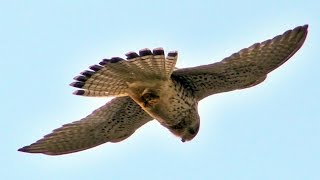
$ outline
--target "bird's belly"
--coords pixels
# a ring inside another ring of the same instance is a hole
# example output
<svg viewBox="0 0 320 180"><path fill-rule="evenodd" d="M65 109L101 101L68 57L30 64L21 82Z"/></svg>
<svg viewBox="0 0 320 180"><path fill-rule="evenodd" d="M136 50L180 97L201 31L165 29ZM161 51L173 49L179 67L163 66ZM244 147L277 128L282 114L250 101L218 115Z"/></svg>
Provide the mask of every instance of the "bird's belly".
<svg viewBox="0 0 320 180"><path fill-rule="evenodd" d="M185 101L181 98L175 95L167 95L159 99L159 103L152 107L145 110L147 111L164 126L173 126L177 124L186 117L186 116L190 111L193 106L191 103Z"/></svg>
<svg viewBox="0 0 320 180"><path fill-rule="evenodd" d="M152 84L148 83L139 84L132 86L130 95L134 100L136 102L150 115L157 120L164 126L171 126L175 125L181 121L190 111L193 106L196 102L196 100L178 84L171 81L161 81Z"/></svg>

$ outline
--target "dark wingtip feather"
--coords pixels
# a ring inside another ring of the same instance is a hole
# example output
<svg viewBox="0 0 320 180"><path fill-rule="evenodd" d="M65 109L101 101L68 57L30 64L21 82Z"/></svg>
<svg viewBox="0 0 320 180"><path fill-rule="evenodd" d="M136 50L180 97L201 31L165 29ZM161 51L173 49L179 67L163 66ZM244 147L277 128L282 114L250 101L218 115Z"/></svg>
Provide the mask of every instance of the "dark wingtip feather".
<svg viewBox="0 0 320 180"><path fill-rule="evenodd" d="M172 57L176 57L178 54L178 52L176 51L172 51L168 53L168 56Z"/></svg>
<svg viewBox="0 0 320 180"><path fill-rule="evenodd" d="M83 87L85 83L83 82L73 82L69 85L71 86L79 88L82 88Z"/></svg>
<svg viewBox="0 0 320 180"><path fill-rule="evenodd" d="M303 28L304 29L308 29L308 26L310 25L306 24L302 26Z"/></svg>
<svg viewBox="0 0 320 180"><path fill-rule="evenodd" d="M84 82L88 80L88 77L84 76L77 76L72 79L82 82Z"/></svg>
<svg viewBox="0 0 320 180"><path fill-rule="evenodd" d="M146 48L144 49L143 49L139 51L139 55L142 56L152 55L152 53L150 49Z"/></svg>
<svg viewBox="0 0 320 180"><path fill-rule="evenodd" d="M306 37L308 33L308 24L304 24L306 25L301 26L301 30L303 33L304 38L306 38Z"/></svg>
<svg viewBox="0 0 320 180"><path fill-rule="evenodd" d="M302 26L302 32L303 30L306 35L308 32L308 28L309 26L310 25L306 24Z"/></svg>
<svg viewBox="0 0 320 180"><path fill-rule="evenodd" d="M127 52L129 53L125 54L126 55L128 60L131 59L133 59L140 56L135 52Z"/></svg>
<svg viewBox="0 0 320 180"><path fill-rule="evenodd" d="M307 30L309 25L307 24L306 24L302 26L299 26L293 29L294 30L300 29L305 31L306 30Z"/></svg>
<svg viewBox="0 0 320 180"><path fill-rule="evenodd" d="M125 60L119 57L112 57L110 61L110 63L116 63L120 61L121 61Z"/></svg>
<svg viewBox="0 0 320 180"><path fill-rule="evenodd" d="M111 59L103 59L99 64L103 66L105 66L110 63L111 63Z"/></svg>
<svg viewBox="0 0 320 180"><path fill-rule="evenodd" d="M75 95L84 95L85 94L85 90L77 90L72 93Z"/></svg>
<svg viewBox="0 0 320 180"><path fill-rule="evenodd" d="M288 34L292 34L290 33L295 34L297 34L303 32L305 34L307 34L308 30L308 24L306 24L302 26L298 26L293 29L289 30L288 30L281 35L279 35L272 39L280 38L287 35Z"/></svg>
<svg viewBox="0 0 320 180"><path fill-rule="evenodd" d="M88 68L94 71L98 71L102 69L104 67L97 65L93 65Z"/></svg>
<svg viewBox="0 0 320 180"><path fill-rule="evenodd" d="M89 78L96 72L86 70L80 73L80 74L85 76Z"/></svg>
<svg viewBox="0 0 320 180"><path fill-rule="evenodd" d="M99 63L100 65L105 66L110 63L116 63L120 61L121 61L125 60L119 57L113 57L110 59L104 59Z"/></svg>
<svg viewBox="0 0 320 180"><path fill-rule="evenodd" d="M153 54L156 55L164 55L164 50L161 48L156 48L154 49L153 50Z"/></svg>
<svg viewBox="0 0 320 180"><path fill-rule="evenodd" d="M19 148L18 151L23 152L28 152L28 147L30 146L24 146L26 147Z"/></svg>
<svg viewBox="0 0 320 180"><path fill-rule="evenodd" d="M17 150L20 152L29 153L42 153L41 150L37 149L35 149L31 146L33 145L28 145L30 146L25 146Z"/></svg>
<svg viewBox="0 0 320 180"><path fill-rule="evenodd" d="M42 148L32 146L36 143L29 145L30 146L25 146L17 150L20 152L31 153L40 153L47 154L47 151L46 150Z"/></svg>
<svg viewBox="0 0 320 180"><path fill-rule="evenodd" d="M105 61L101 61L100 63L99 61L99 65L104 66L108 64L109 63Z"/></svg>

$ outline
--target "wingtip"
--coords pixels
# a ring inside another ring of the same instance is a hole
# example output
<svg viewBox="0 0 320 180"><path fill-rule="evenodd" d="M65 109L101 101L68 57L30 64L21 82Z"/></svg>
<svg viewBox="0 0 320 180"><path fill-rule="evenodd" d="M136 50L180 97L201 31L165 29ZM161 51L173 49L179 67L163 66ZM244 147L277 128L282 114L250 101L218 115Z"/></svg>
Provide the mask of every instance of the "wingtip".
<svg viewBox="0 0 320 180"><path fill-rule="evenodd" d="M308 32L309 25L308 24L304 24L306 25L302 26L302 28L306 35Z"/></svg>
<svg viewBox="0 0 320 180"><path fill-rule="evenodd" d="M178 51L170 51L168 54L168 56L172 57L176 57L178 55Z"/></svg>
<svg viewBox="0 0 320 180"><path fill-rule="evenodd" d="M294 29L286 31L288 32L286 33L293 32L300 33L303 32L301 33L307 34L308 33L308 29L309 25L307 24L304 25L295 27Z"/></svg>
<svg viewBox="0 0 320 180"><path fill-rule="evenodd" d="M72 93L75 95L80 95L80 96L85 94L85 90L77 90Z"/></svg>
<svg viewBox="0 0 320 180"><path fill-rule="evenodd" d="M18 149L17 151L25 153L38 154L52 155L56 155L55 154L45 151L38 149L34 149L30 146L32 145L28 146L26 146Z"/></svg>
<svg viewBox="0 0 320 180"><path fill-rule="evenodd" d="M143 49L142 48L139 52L140 57L141 56L145 56L152 55L152 51L150 49L146 48Z"/></svg>
<svg viewBox="0 0 320 180"><path fill-rule="evenodd" d="M308 29L309 25L310 24L306 24L301 27L304 29Z"/></svg>
<svg viewBox="0 0 320 180"><path fill-rule="evenodd" d="M79 76L74 77L73 79L77 81L84 82L88 80L88 77L79 75Z"/></svg>
<svg viewBox="0 0 320 180"><path fill-rule="evenodd" d="M88 68L96 72L97 71L101 70L103 67L98 65L93 65Z"/></svg>
<svg viewBox="0 0 320 180"><path fill-rule="evenodd" d="M127 58L127 60L133 59L139 57L139 55L135 52L131 51L125 54L125 55Z"/></svg>
<svg viewBox="0 0 320 180"><path fill-rule="evenodd" d="M80 72L80 74L86 76L88 78L92 77L91 76L95 74L95 72L87 70Z"/></svg>
<svg viewBox="0 0 320 180"><path fill-rule="evenodd" d="M113 57L108 61L111 63L117 63L121 61L124 61L124 59L119 57Z"/></svg>
<svg viewBox="0 0 320 180"><path fill-rule="evenodd" d="M158 48L153 49L153 55L164 55L164 51L163 48L160 47Z"/></svg>
<svg viewBox="0 0 320 180"><path fill-rule="evenodd" d="M31 153L29 149L31 147L29 146L25 146L23 147L18 149L17 151L27 153Z"/></svg>
<svg viewBox="0 0 320 180"><path fill-rule="evenodd" d="M307 31L309 26L308 24L304 24L306 25L299 26L293 29L294 30L298 30Z"/></svg>
<svg viewBox="0 0 320 180"><path fill-rule="evenodd" d="M23 148L20 148L16 151L23 152L27 152L27 151L25 147L21 147Z"/></svg>
<svg viewBox="0 0 320 180"><path fill-rule="evenodd" d="M69 84L70 86L78 88L82 88L83 87L85 83L83 82L82 82L76 81L78 82L73 82Z"/></svg>

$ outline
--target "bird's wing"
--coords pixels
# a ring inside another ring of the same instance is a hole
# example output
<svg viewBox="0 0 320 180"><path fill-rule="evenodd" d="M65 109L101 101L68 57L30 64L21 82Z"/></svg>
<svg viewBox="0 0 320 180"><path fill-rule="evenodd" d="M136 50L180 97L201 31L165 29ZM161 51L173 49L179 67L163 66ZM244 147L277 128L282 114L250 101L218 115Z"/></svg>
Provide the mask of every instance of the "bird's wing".
<svg viewBox="0 0 320 180"><path fill-rule="evenodd" d="M261 43L257 43L236 53L235 53L219 62L207 65L189 68L179 69L173 72L171 77L172 79L181 83L188 89L192 91L197 99L200 100L210 95L222 92L225 92L250 87L260 83L266 78L267 74L275 69L288 60L293 55L297 52L304 42L306 38L308 25L305 25L294 28L296 29L286 31L285 33L268 40Z"/></svg>
<svg viewBox="0 0 320 180"><path fill-rule="evenodd" d="M136 129L137 129L149 121L153 119L152 117L142 110L140 106L133 101L130 97L117 97L98 109L88 116L78 121L68 124L66 124L50 133L31 145L23 147L19 151L31 153L41 153L49 155L60 155L84 150L108 142L118 142L124 140L134 133Z"/></svg>

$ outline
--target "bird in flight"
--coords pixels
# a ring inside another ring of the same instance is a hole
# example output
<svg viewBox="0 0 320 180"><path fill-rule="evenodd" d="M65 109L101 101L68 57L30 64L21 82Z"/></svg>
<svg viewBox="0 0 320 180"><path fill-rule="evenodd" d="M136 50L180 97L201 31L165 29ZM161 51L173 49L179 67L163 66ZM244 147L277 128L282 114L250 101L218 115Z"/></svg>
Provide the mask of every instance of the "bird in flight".
<svg viewBox="0 0 320 180"><path fill-rule="evenodd" d="M178 56L177 51L171 51L165 56L162 48L140 50L139 53L132 52L126 53L126 59L115 57L108 59L104 59L97 65L90 66L88 70L81 72L70 85L79 89L74 92L74 95L98 97L116 97L81 120L66 124L32 144L19 149L19 151L31 153L41 153L49 155L59 155L76 152L91 148L107 142L119 142L129 137L140 127L152 120L156 120L184 142L192 140L197 135L200 125L200 120L197 108L199 101L213 94L252 87L264 81L269 73L284 63L298 51L305 41L307 34L308 25L304 25L295 28L264 42L254 44L235 53L219 62L211 64L179 69L175 67Z"/></svg>

